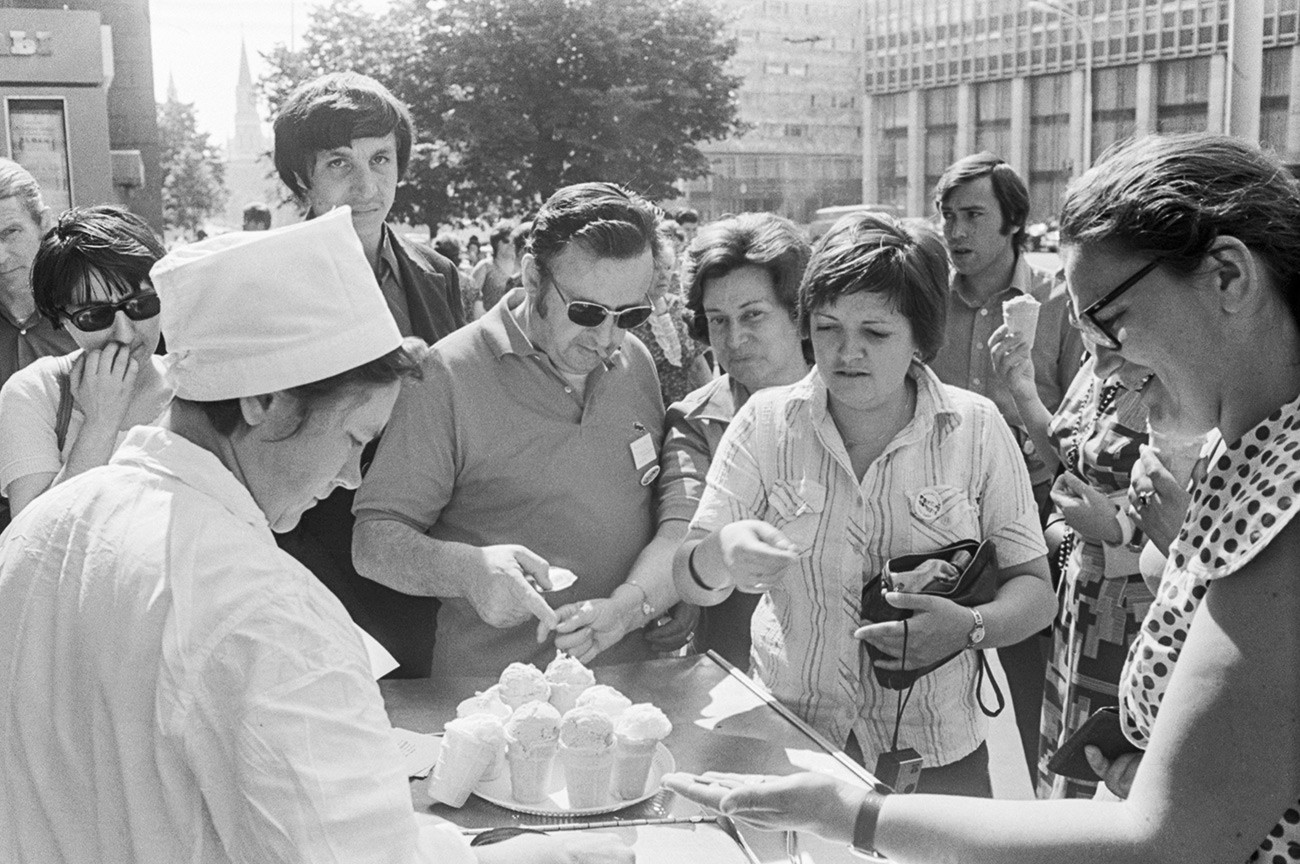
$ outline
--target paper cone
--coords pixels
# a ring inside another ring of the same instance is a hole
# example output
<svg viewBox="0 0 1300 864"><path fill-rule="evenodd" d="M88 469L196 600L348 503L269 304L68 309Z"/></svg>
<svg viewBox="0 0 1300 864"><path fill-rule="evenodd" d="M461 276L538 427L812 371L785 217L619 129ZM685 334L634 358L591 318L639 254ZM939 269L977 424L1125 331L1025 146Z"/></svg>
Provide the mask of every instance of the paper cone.
<svg viewBox="0 0 1300 864"><path fill-rule="evenodd" d="M1020 338L1031 348L1033 347L1041 305L1036 302L1026 302L1034 300L1026 294L1009 301L1005 301L1003 305L1003 318L1011 333Z"/></svg>
<svg viewBox="0 0 1300 864"><path fill-rule="evenodd" d="M570 809L578 809L602 806L608 803L614 759L613 747L593 749L576 749L560 745L559 758L565 774L566 789Z"/></svg>
<svg viewBox="0 0 1300 864"><path fill-rule="evenodd" d="M539 803L548 797L552 767L558 747L554 744L528 749L507 735L507 760L509 767L513 799L519 803L530 804Z"/></svg>
<svg viewBox="0 0 1300 864"><path fill-rule="evenodd" d="M653 739L632 739L616 735L614 751L614 773L613 782L615 795L623 801L638 798L645 794L645 789L658 741Z"/></svg>
<svg viewBox="0 0 1300 864"><path fill-rule="evenodd" d="M485 771L495 759L500 748L471 737L450 732L445 737L430 779L428 793L433 799L457 808L463 806L469 795L482 779Z"/></svg>

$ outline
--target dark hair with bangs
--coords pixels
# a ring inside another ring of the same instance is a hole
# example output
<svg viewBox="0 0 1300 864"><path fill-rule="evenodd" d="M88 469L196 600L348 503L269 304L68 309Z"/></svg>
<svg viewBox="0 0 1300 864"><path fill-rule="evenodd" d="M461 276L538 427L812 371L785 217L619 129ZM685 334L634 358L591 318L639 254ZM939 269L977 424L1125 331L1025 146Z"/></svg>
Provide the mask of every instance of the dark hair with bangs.
<svg viewBox="0 0 1300 864"><path fill-rule="evenodd" d="M388 384L405 379L422 380L423 373L421 364L427 352L427 344L417 337L406 337L398 348L364 364L323 379L286 389L298 401L298 415L295 427L283 440L294 437L307 422L315 410L332 404L356 391ZM185 400L178 397L173 401L189 403L200 408L215 431L227 438L244 424L239 398L210 401Z"/></svg>
<svg viewBox="0 0 1300 864"><path fill-rule="evenodd" d="M934 229L920 220L902 221L881 212L845 216L814 247L800 290L800 332L809 337L811 314L844 296L864 291L882 294L909 322L923 362L930 362L942 346L946 321L948 280L948 263L944 244Z"/></svg>
<svg viewBox="0 0 1300 864"><path fill-rule="evenodd" d="M994 195L999 204L1002 220L1000 231L1003 235L1011 234L1013 228L1012 244L1017 251L1023 250L1026 238L1026 230L1030 207L1029 192L1024 182L1011 166L991 152L985 151L961 158L945 170L936 185L934 199L936 210L941 210L948 197L957 187L971 183L984 177L989 177Z"/></svg>
<svg viewBox="0 0 1300 864"><path fill-rule="evenodd" d="M148 279L151 268L165 253L164 247L147 223L137 215L111 204L66 210L41 240L31 268L32 291L37 309L57 328L62 326L61 315L67 307L89 303L89 281L93 275L102 279L111 296L125 297L138 292L142 283Z"/></svg>
<svg viewBox="0 0 1300 864"><path fill-rule="evenodd" d="M790 220L772 213L746 213L713 222L702 228L688 248L684 276L687 287L686 308L692 315L692 336L708 345L708 330L704 307L704 295L708 280L721 278L742 267L753 266L763 269L771 276L777 301L793 320L798 316L799 287L810 253L810 245L801 230Z"/></svg>
<svg viewBox="0 0 1300 864"><path fill-rule="evenodd" d="M1224 135L1194 133L1134 138L1110 148L1096 164L1067 187L1060 219L1061 244L1079 246L1110 242L1124 249L1157 257L1174 272L1187 276L1200 266L1219 236L1233 236L1261 257L1296 321L1300 325L1300 184L1280 162L1251 143Z"/></svg>
<svg viewBox="0 0 1300 864"><path fill-rule="evenodd" d="M352 139L395 135L398 177L404 176L409 159L413 136L413 125L409 111L384 85L370 77L351 72L338 72L322 76L298 87L285 102L274 122L274 163L280 178L296 197L302 199L310 188L317 152L350 145Z"/></svg>
<svg viewBox="0 0 1300 864"><path fill-rule="evenodd" d="M577 245L593 256L623 260L637 257L649 248L657 268L660 255L656 234L662 214L658 208L639 195L613 183L593 182L572 185L557 191L543 204L532 223L525 250L532 254L540 271L549 277L549 264L570 245ZM537 300L538 313L544 316L546 292L542 291Z"/></svg>

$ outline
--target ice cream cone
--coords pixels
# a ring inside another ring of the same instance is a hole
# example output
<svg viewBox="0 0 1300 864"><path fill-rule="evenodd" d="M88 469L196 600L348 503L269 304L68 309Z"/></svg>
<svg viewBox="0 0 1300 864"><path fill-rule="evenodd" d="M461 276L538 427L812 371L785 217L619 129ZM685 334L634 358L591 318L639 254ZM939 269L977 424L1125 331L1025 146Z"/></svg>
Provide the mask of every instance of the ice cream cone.
<svg viewBox="0 0 1300 864"><path fill-rule="evenodd" d="M1205 442L1205 437L1173 434L1148 426L1148 441L1150 446L1157 451L1161 462L1172 475L1180 486L1186 486L1190 479Z"/></svg>
<svg viewBox="0 0 1300 864"><path fill-rule="evenodd" d="M644 796L649 773L657 747L658 741L653 739L635 739L620 735L615 735L613 783L615 795L622 800L630 800Z"/></svg>
<svg viewBox="0 0 1300 864"><path fill-rule="evenodd" d="M589 688L589 684L558 683L551 681L550 703L562 714L566 713L574 707L579 696Z"/></svg>
<svg viewBox="0 0 1300 864"><path fill-rule="evenodd" d="M1034 342L1041 304L1031 296L1023 294L1003 302L1003 318L1010 332L1021 339L1032 349Z"/></svg>
<svg viewBox="0 0 1300 864"><path fill-rule="evenodd" d="M509 766L512 792L512 796L518 803L531 804L538 803L546 799L548 794L553 764L558 748L558 743L554 741L534 747L526 747L510 735L507 735L507 761Z"/></svg>
<svg viewBox="0 0 1300 864"><path fill-rule="evenodd" d="M430 778L428 791L431 798L457 808L463 806L470 793L482 781L485 770L493 763L501 749L499 743L486 741L449 726Z"/></svg>
<svg viewBox="0 0 1300 864"><path fill-rule="evenodd" d="M595 748L571 748L562 744L559 751L559 759L564 771L569 808L578 809L602 806L608 802L614 759L613 748L608 746Z"/></svg>

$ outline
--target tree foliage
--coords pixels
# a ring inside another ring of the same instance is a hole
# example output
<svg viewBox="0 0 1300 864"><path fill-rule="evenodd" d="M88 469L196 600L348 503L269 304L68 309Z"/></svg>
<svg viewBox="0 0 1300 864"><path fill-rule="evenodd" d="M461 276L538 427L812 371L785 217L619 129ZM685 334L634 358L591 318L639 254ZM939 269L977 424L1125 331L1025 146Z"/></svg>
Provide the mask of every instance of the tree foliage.
<svg viewBox="0 0 1300 864"><path fill-rule="evenodd" d="M222 154L210 141L208 134L197 130L194 105L171 98L158 105L158 118L164 223L166 227L177 230L192 238L208 217L223 209L227 195L224 185L225 166Z"/></svg>
<svg viewBox="0 0 1300 864"><path fill-rule="evenodd" d="M260 83L274 111L297 83L331 70L350 69L378 78L411 107L420 143L394 209L419 221L496 206L531 206L565 184L590 180L618 181L653 198L675 197L674 181L707 174L707 160L695 145L740 131L734 95L740 81L723 70L735 47L722 38L722 22L699 0L446 0L432 5L418 0L395 0L383 16L369 15L353 0L334 0L315 9L300 52L278 47L267 58L274 70Z"/></svg>

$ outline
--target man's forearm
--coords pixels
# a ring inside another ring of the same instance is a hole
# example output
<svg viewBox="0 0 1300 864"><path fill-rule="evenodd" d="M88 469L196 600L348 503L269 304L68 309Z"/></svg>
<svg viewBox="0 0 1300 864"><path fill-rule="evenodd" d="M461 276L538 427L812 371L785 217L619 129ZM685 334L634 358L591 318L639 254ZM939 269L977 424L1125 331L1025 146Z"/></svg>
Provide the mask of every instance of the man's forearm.
<svg viewBox="0 0 1300 864"><path fill-rule="evenodd" d="M435 539L403 523L388 519L361 521L355 525L353 535L353 563L360 575L403 593L418 596L463 597L468 595L466 586L476 573L481 573L483 569L481 549L472 545Z"/></svg>

